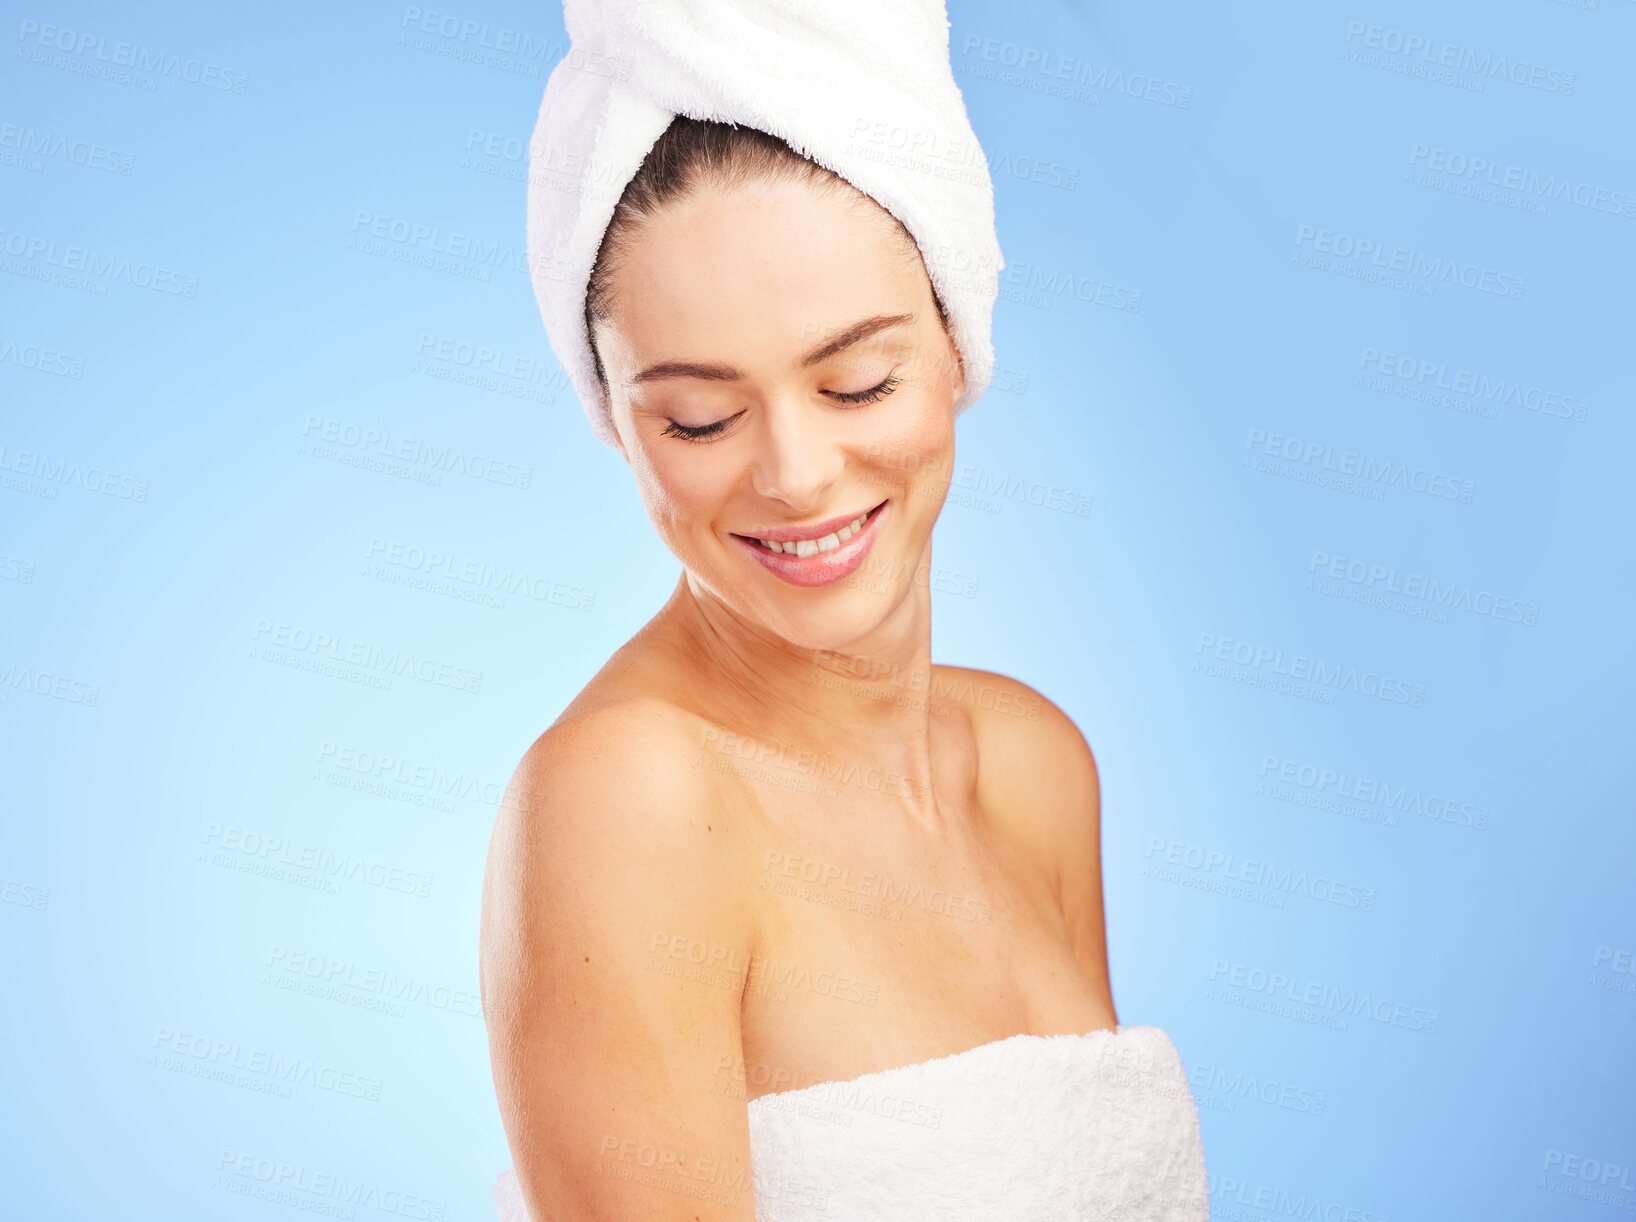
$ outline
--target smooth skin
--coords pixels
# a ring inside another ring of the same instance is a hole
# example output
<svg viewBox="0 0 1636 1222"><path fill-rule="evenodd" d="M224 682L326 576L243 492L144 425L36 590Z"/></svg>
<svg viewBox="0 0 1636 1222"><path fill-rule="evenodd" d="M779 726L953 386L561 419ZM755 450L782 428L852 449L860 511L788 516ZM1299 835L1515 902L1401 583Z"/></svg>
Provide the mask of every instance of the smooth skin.
<svg viewBox="0 0 1636 1222"><path fill-rule="evenodd" d="M612 317L596 328L620 444L653 523L684 569L669 602L607 664L521 760L492 833L483 892L480 977L497 1095L524 1198L535 1222L753 1222L747 1099L955 1054L1011 1035L1083 1033L1116 1027L1105 953L1097 764L1074 722L1021 681L931 662L931 535L953 472L953 405L965 384L918 253L884 210L849 187L792 182L705 187L642 223L614 273ZM860 570L828 586L797 588L761 566L734 535L854 514L885 500L872 550ZM727 423L699 441L675 432Z"/></svg>

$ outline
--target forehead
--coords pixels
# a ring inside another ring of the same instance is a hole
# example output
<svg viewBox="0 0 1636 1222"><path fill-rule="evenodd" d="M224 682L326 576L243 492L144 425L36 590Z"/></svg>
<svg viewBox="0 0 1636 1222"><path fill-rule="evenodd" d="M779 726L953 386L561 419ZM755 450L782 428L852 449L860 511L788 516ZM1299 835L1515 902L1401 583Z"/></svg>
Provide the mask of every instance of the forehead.
<svg viewBox="0 0 1636 1222"><path fill-rule="evenodd" d="M612 306L607 326L634 361L715 355L742 360L759 351L767 355L810 347L813 339L872 315L915 312L931 290L915 248L889 214L860 193L802 182L707 186L644 220L632 233L611 276Z"/></svg>

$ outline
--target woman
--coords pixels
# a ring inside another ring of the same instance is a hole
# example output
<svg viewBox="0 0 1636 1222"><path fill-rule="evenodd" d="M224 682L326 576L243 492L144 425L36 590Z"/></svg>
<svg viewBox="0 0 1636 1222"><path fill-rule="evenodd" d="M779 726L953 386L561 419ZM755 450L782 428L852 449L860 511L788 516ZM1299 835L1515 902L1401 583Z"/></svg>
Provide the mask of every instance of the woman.
<svg viewBox="0 0 1636 1222"><path fill-rule="evenodd" d="M482 900L482 987L497 1092L516 1167L495 1190L502 1216L548 1219L697 1219L1207 1217L1198 1123L1175 1050L1156 1027L1120 1028L1108 983L1101 891L1097 765L1074 723L1027 685L1004 676L931 663L928 567L970 364L915 237L872 197L763 130L674 117L620 193L582 294L585 326L612 439L633 470L646 511L683 570L668 603L602 669L521 760L493 833Z"/></svg>

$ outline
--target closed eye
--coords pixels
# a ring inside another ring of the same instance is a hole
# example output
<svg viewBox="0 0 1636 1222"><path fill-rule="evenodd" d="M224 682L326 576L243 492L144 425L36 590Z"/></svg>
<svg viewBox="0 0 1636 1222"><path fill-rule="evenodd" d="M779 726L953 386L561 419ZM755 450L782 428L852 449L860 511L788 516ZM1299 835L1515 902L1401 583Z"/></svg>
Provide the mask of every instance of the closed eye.
<svg viewBox="0 0 1636 1222"><path fill-rule="evenodd" d="M702 426L687 426L671 420L660 435L677 437L689 441L704 441L719 434L731 423L745 413L741 412L730 417ZM853 392L822 391L825 395L841 403L852 404L874 403L892 392L901 384L902 379L894 375L889 375L880 383L863 391Z"/></svg>
<svg viewBox="0 0 1636 1222"><path fill-rule="evenodd" d="M672 420L662 432L661 436L674 436L690 441L701 441L720 433L730 423L745 413L741 412L730 417L702 426L695 427L682 425Z"/></svg>
<svg viewBox="0 0 1636 1222"><path fill-rule="evenodd" d="M889 374L881 383L864 391L854 392L837 392L827 391L823 393L841 402L850 403L872 403L889 394L901 383L902 379Z"/></svg>

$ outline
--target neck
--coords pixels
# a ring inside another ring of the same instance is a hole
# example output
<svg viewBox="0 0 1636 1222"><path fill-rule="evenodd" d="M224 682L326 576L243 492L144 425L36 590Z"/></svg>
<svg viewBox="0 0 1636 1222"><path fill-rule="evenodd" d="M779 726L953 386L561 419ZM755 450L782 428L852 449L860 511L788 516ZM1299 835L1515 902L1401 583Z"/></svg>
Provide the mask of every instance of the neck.
<svg viewBox="0 0 1636 1222"><path fill-rule="evenodd" d="M792 782L802 779L843 793L897 798L909 812L934 818L932 743L944 720L932 681L929 588L920 567L906 597L867 635L836 649L802 647L737 613L684 572L662 614L711 720L738 736L713 743L722 756Z"/></svg>

